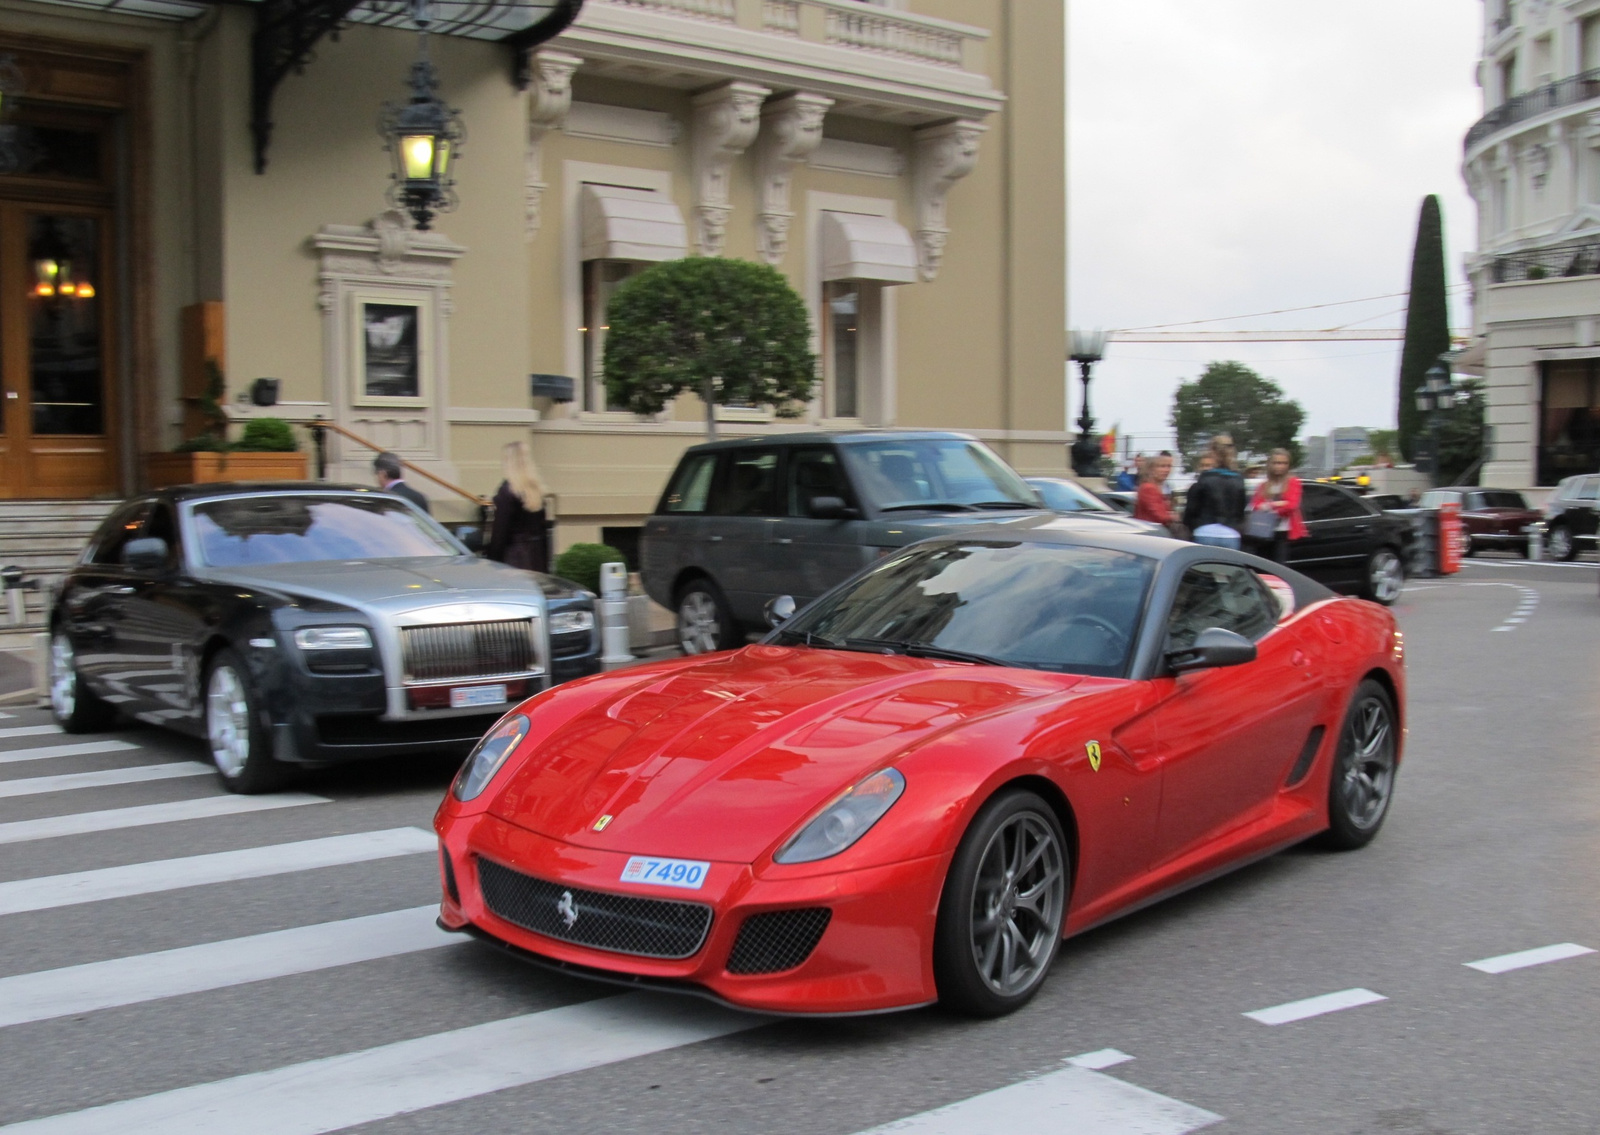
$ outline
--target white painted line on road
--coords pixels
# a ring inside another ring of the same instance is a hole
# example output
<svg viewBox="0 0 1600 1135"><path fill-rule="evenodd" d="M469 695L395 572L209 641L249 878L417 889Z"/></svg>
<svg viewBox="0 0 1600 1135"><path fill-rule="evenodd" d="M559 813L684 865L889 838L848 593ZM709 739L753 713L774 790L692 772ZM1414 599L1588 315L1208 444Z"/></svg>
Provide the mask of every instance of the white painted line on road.
<svg viewBox="0 0 1600 1135"><path fill-rule="evenodd" d="M1514 970L1595 953L1593 949L1573 943L1564 943L1463 963L1468 967L1488 974L1498 974Z"/></svg>
<svg viewBox="0 0 1600 1135"><path fill-rule="evenodd" d="M1333 1012L1387 1000L1384 996L1366 989L1356 988L1332 993L1245 1013L1246 1017L1266 1025L1279 1025Z"/></svg>
<svg viewBox="0 0 1600 1135"><path fill-rule="evenodd" d="M1494 632L1509 632L1513 630L1513 627L1503 625L1491 629Z"/></svg>
<svg viewBox="0 0 1600 1135"><path fill-rule="evenodd" d="M111 739L99 741L44 746L0 752L0 764L4 764L119 751L138 750L140 746L126 741Z"/></svg>
<svg viewBox="0 0 1600 1135"><path fill-rule="evenodd" d="M0 798L7 798L50 793L78 789L110 786L210 774L214 771L212 766L196 762L174 762L170 763L91 772L67 774L43 777L7 780L0 780Z"/></svg>
<svg viewBox="0 0 1600 1135"><path fill-rule="evenodd" d="M1132 1056L1114 1048L1106 1048L1067 1058L1064 1062L1072 1066L1097 1071L1133 1060Z"/></svg>
<svg viewBox="0 0 1600 1135"><path fill-rule="evenodd" d="M437 851L437 840L432 833L409 827L368 832L157 861L0 883L0 915L47 909L232 881L266 877L313 869Z"/></svg>
<svg viewBox="0 0 1600 1135"><path fill-rule="evenodd" d="M335 1056L10 1125L0 1130L16 1135L216 1135L318 1135L619 1062L735 1033L766 1023L764 1018L665 994L629 993Z"/></svg>
<svg viewBox="0 0 1600 1135"><path fill-rule="evenodd" d="M180 821L215 818L310 804L331 803L327 798L302 793L284 793L270 796L253 796L223 795L157 804L67 814L0 824L0 845L101 832Z"/></svg>
<svg viewBox="0 0 1600 1135"><path fill-rule="evenodd" d="M16 716L14 714L7 712L0 712L0 719L12 719Z"/></svg>
<svg viewBox="0 0 1600 1135"><path fill-rule="evenodd" d="M466 936L444 932L436 926L437 904L351 919L300 927L164 951L0 978L0 1028L260 981L422 951L469 941Z"/></svg>
<svg viewBox="0 0 1600 1135"><path fill-rule="evenodd" d="M1223 1117L1087 1068L1071 1067L874 1128L859 1135L884 1135L893 1131L919 1135L990 1135L1002 1131L1044 1131L1086 1135L1180 1135L1218 1123Z"/></svg>
<svg viewBox="0 0 1600 1135"><path fill-rule="evenodd" d="M51 734L61 734L65 731L57 724L36 725L0 728L0 739L46 735Z"/></svg>

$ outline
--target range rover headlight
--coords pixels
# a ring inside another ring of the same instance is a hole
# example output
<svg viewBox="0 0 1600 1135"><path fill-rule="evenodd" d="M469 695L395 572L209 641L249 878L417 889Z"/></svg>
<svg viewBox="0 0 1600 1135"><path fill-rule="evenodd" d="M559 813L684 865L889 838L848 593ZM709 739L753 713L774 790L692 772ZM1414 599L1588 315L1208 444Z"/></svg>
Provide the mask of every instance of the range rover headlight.
<svg viewBox="0 0 1600 1135"><path fill-rule="evenodd" d="M524 714L513 714L501 720L475 747L463 765L452 787L452 792L459 801L470 801L480 795L529 731L530 721Z"/></svg>
<svg viewBox="0 0 1600 1135"><path fill-rule="evenodd" d="M873 774L855 785L816 816L774 856L775 862L788 864L812 862L833 856L852 846L879 820L900 797L905 787L905 777L891 767Z"/></svg>
<svg viewBox="0 0 1600 1135"><path fill-rule="evenodd" d="M313 626L296 630L293 637L296 644L301 650L348 650L371 649L373 644L369 631L362 626Z"/></svg>
<svg viewBox="0 0 1600 1135"><path fill-rule="evenodd" d="M591 632L595 623L593 611L577 609L552 612L549 617L549 631L553 635Z"/></svg>

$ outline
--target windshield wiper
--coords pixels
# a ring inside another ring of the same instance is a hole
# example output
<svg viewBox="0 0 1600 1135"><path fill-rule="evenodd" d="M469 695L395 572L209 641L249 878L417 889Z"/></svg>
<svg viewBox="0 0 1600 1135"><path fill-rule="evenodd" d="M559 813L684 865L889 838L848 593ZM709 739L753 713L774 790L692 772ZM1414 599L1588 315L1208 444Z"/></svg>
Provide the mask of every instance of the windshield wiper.
<svg viewBox="0 0 1600 1135"><path fill-rule="evenodd" d="M1038 510L1042 506L1016 501L1000 501L984 501L975 503L972 507L982 510L987 509L1028 510Z"/></svg>
<svg viewBox="0 0 1600 1135"><path fill-rule="evenodd" d="M978 511L979 506L960 502L919 502L893 505L880 508L879 512L888 512L910 510L953 510Z"/></svg>
<svg viewBox="0 0 1600 1135"><path fill-rule="evenodd" d="M923 643L905 641L867 638L854 638L846 641L852 645L857 644L883 649L913 657L968 662L981 665L1006 666L1006 662L986 655Z"/></svg>

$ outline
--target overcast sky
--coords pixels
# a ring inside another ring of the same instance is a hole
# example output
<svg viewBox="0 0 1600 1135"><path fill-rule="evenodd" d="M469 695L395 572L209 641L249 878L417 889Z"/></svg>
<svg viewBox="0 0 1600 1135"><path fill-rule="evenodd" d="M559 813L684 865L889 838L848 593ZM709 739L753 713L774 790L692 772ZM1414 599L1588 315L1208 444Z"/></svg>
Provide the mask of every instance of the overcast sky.
<svg viewBox="0 0 1600 1135"><path fill-rule="evenodd" d="M1405 291L1419 203L1428 192L1441 195L1450 282L1459 284L1462 255L1473 247L1476 218L1459 173L1464 132L1482 112L1474 78L1482 8L1480 0L1349 0L1318 4L1272 0L1069 0L1069 321L1075 327L1132 328L1333 302ZM1308 413L1303 434L1320 434L1335 426L1393 427L1399 343L1113 345L1095 372L1090 401L1101 431L1120 421L1138 448L1156 448L1167 434L1174 389L1214 359L1239 359L1278 382ZM1400 327L1404 298L1288 315L1211 323L1215 329L1326 328L1365 318L1370 327ZM1469 321L1464 289L1452 292L1453 326ZM1079 413L1077 382L1072 383L1071 418Z"/></svg>

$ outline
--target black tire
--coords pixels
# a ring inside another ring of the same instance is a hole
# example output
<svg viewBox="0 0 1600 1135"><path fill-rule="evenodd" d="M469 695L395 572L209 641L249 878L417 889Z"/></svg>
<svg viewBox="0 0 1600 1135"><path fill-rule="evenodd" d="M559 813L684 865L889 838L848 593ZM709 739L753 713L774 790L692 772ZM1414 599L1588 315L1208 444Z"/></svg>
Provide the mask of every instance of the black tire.
<svg viewBox="0 0 1600 1135"><path fill-rule="evenodd" d="M720 590L709 579L701 578L689 582L680 589L674 607L677 642L685 654L692 655L736 648L743 643L743 633Z"/></svg>
<svg viewBox="0 0 1600 1135"><path fill-rule="evenodd" d="M1546 541L1546 550L1548 558L1563 562L1569 562L1577 558L1578 552L1577 542L1566 524L1553 524L1548 530Z"/></svg>
<svg viewBox="0 0 1600 1135"><path fill-rule="evenodd" d="M1397 549L1386 546L1377 549L1370 554L1364 567L1361 585L1361 597L1387 606L1391 605L1398 599L1405 580L1404 560Z"/></svg>
<svg viewBox="0 0 1600 1135"><path fill-rule="evenodd" d="M966 1015L985 1018L1008 1014L1028 1003L1042 985L1058 952L1070 881L1070 855L1060 823L1047 803L1033 792L1020 789L1002 792L985 804L964 834L947 874L937 917L933 955L936 984L942 1006ZM1003 870L1020 864L1025 868L1019 872ZM1035 902L1018 901L1031 892Z"/></svg>
<svg viewBox="0 0 1600 1135"><path fill-rule="evenodd" d="M249 671L237 652L225 648L214 655L207 666L202 691L202 712L207 743L222 783L229 791L241 794L256 794L275 790L288 779L289 769L272 757L271 738L263 717L259 697L251 685Z"/></svg>
<svg viewBox="0 0 1600 1135"><path fill-rule="evenodd" d="M49 697L53 717L65 733L73 734L101 732L114 727L118 714L116 708L92 692L84 681L76 665L75 650L68 635L56 628L51 637L48 680L50 684Z"/></svg>
<svg viewBox="0 0 1600 1135"><path fill-rule="evenodd" d="M1393 703L1383 684L1368 678L1357 687L1341 728L1330 778L1328 803L1330 826L1325 838L1327 845L1338 850L1353 850L1369 844L1381 828L1392 801L1397 764L1399 727Z"/></svg>

